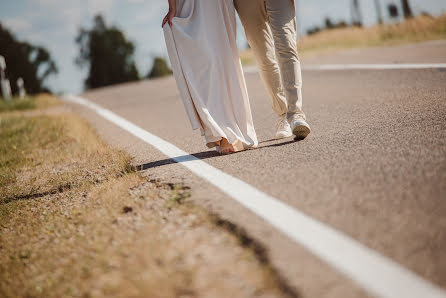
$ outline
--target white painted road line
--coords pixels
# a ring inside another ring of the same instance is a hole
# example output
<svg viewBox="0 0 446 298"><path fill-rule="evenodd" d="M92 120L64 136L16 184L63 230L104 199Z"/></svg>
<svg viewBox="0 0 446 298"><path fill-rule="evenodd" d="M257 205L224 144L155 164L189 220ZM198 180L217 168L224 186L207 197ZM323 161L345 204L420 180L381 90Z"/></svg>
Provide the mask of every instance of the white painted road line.
<svg viewBox="0 0 446 298"><path fill-rule="evenodd" d="M390 70L413 69L433 69L446 68L446 63L438 63L436 64L332 64L312 65L304 66L303 69L306 70Z"/></svg>
<svg viewBox="0 0 446 298"><path fill-rule="evenodd" d="M301 70L310 71L335 70L393 70L416 69L441 69L446 68L446 63L413 63L411 64L329 64L303 65ZM245 73L253 73L258 72L257 66L248 66L243 68Z"/></svg>
<svg viewBox="0 0 446 298"><path fill-rule="evenodd" d="M198 176L215 186L242 205L259 216L301 246L306 247L309 251L353 280L361 287L376 297L391 298L446 298L446 291L424 279L388 258L383 256L344 234L306 215L275 198L264 193L252 186L217 169L173 145L141 128L112 112L98 105L78 96L69 95L64 99L88 107L106 119L149 144L170 158L184 166Z"/></svg>

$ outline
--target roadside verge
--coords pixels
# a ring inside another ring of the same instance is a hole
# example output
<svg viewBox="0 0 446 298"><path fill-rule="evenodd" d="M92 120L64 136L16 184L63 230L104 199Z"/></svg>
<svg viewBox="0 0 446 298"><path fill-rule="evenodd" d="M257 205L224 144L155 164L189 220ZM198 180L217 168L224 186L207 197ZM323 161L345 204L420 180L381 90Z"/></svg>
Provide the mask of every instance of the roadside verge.
<svg viewBox="0 0 446 298"><path fill-rule="evenodd" d="M75 296L116 297L130 296L141 297L298 297L297 293L287 285L270 265L265 251L241 229L187 202L190 195L188 187L180 184L167 184L141 177L130 164L130 156L107 145L85 121L61 106L21 112L11 109L0 114L0 281L0 296L9 297L24 296L47 297Z"/></svg>

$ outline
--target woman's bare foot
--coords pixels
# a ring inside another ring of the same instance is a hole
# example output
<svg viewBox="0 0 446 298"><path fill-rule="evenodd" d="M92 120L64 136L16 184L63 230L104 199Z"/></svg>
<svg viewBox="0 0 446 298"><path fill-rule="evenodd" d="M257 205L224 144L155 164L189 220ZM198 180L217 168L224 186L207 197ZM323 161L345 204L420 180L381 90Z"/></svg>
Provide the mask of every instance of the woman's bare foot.
<svg viewBox="0 0 446 298"><path fill-rule="evenodd" d="M229 143L227 139L223 138L222 139L219 144L219 148L218 152L223 155L229 154L235 152L233 145Z"/></svg>

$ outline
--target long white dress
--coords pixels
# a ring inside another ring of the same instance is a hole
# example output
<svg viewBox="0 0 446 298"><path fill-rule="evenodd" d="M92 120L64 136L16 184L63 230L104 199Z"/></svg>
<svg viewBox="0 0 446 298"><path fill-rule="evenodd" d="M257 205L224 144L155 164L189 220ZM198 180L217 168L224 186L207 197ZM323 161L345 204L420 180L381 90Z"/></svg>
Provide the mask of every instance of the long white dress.
<svg viewBox="0 0 446 298"><path fill-rule="evenodd" d="M238 150L256 147L258 143L253 123L247 90L236 43L236 20L233 0L177 0L177 13L172 22L172 28L166 23L163 28L169 56L178 88L193 129L200 129L209 149L218 145L215 143L225 138Z"/></svg>

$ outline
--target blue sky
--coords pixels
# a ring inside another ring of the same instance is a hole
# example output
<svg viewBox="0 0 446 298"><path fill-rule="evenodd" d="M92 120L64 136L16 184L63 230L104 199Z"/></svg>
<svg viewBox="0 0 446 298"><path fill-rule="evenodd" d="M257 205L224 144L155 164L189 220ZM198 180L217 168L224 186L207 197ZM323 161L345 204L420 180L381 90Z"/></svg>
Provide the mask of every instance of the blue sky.
<svg viewBox="0 0 446 298"><path fill-rule="evenodd" d="M79 27L90 27L95 14L102 13L109 24L116 25L124 31L128 39L134 42L136 46L136 60L140 73L145 75L151 67L153 57L158 55L167 56L160 24L168 7L167 0L0 0L0 22L8 28L21 40L26 40L46 47L51 53L59 68L59 74L52 77L47 83L55 92L80 92L83 88L83 80L86 76L86 70L80 70L73 62L79 50L74 41ZM304 32L310 27L322 24L325 17L329 17L336 21L343 20L350 21L350 0L298 0L298 11L300 32ZM415 13L423 11L436 15L446 12L446 0L411 0L412 7ZM365 24L372 25L376 22L374 0L360 0ZM380 0L384 15L386 17L385 7L390 3L400 4L400 0ZM245 45L243 30L240 25L238 40L240 46Z"/></svg>

